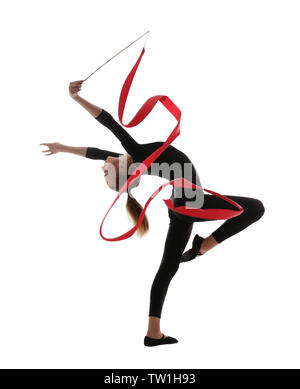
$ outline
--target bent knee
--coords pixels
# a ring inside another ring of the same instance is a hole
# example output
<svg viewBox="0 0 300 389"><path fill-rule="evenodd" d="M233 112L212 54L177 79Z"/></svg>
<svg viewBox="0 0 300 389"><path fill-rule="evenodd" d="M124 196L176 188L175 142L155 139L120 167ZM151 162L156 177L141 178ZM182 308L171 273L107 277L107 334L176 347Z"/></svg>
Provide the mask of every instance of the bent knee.
<svg viewBox="0 0 300 389"><path fill-rule="evenodd" d="M257 199L254 199L255 201L251 209L250 213L251 219L252 217L254 221L258 220L262 217L265 212L264 204L263 204L261 200Z"/></svg>

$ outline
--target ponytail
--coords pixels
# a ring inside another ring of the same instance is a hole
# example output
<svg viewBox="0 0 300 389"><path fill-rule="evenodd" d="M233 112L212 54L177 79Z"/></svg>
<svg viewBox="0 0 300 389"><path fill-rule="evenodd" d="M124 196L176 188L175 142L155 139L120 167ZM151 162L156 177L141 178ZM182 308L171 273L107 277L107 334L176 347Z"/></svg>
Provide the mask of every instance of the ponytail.
<svg viewBox="0 0 300 389"><path fill-rule="evenodd" d="M127 212L131 219L134 224L136 224L143 209L142 207L135 198L128 193L126 205L126 208ZM137 232L137 236L142 237L148 232L149 228L149 223L146 214L144 214L144 217L136 232Z"/></svg>

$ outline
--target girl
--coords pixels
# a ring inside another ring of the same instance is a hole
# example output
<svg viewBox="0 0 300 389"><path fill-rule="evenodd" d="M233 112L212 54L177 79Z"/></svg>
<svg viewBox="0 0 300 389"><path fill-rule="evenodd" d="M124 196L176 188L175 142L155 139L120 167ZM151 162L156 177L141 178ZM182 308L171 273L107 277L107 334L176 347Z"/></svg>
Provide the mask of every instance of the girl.
<svg viewBox="0 0 300 389"><path fill-rule="evenodd" d="M185 262L205 253L225 240L243 230L261 218L265 211L263 203L259 200L254 198L224 195L243 206L244 212L236 217L227 220L209 236L204 239L196 234L191 249L183 253L192 231L193 222L206 221L210 219L201 219L183 215L168 209L169 221L169 228L166 239L161 263L151 286L148 330L144 340L144 346L153 346L165 344L178 343L177 339L163 334L160 329L160 320L163 305L170 282L177 271L181 262ZM104 160L103 170L106 183L111 189L118 191L124 184L136 166L140 164L165 142L156 142L144 144L137 143L127 132L107 111L92 104L78 95L82 85L83 80L69 83L69 95L84 108L98 121L105 126L119 139L127 154L122 154L91 147L74 147L63 145L59 143L41 143L49 148L43 151L47 156L60 152L66 152L76 154L87 158ZM144 174L157 175L168 180L182 177L202 187L199 177L194 166L188 157L182 152L170 145L157 159ZM173 187L171 198L175 207L184 206L199 208L231 209L236 210L234 206L218 197L205 194L201 190ZM140 183L140 176L127 190L127 198L126 209L135 225L143 207L132 197L131 190ZM137 231L138 236L143 236L149 229L148 219L145 214L143 221Z"/></svg>

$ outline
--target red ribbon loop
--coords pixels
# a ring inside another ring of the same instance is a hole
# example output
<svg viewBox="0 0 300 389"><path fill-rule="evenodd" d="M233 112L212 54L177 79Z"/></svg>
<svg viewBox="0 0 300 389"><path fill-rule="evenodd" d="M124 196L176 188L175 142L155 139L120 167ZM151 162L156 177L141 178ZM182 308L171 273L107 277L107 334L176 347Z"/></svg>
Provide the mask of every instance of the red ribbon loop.
<svg viewBox="0 0 300 389"><path fill-rule="evenodd" d="M152 200L165 186L170 185L195 189L201 189L223 199L235 206L239 210L219 209L209 209L193 208L182 206L174 208L171 198L164 201L167 207L172 210L181 214L197 218L205 219L224 220L239 216L244 210L238 203L218 193L201 187L183 178L178 178L168 182L158 188L148 199L139 217L137 224L127 232L115 238L107 238L103 236L102 231L103 224L108 213L124 191L141 175L146 171L149 167L159 156L176 138L180 133L180 127L181 111L171 100L168 96L162 95L153 96L146 101L131 121L127 125L123 123L123 115L126 102L133 79L141 60L145 52L144 46L137 61L127 77L122 88L119 100L119 109L118 111L120 123L125 127L134 127L143 121L150 113L159 100L165 107L177 120L177 124L163 145L161 146L150 155L134 170L132 174L120 190L117 196L105 215L100 226L100 234L103 239L109 241L116 241L126 239L133 235L141 223L144 217L146 209Z"/></svg>

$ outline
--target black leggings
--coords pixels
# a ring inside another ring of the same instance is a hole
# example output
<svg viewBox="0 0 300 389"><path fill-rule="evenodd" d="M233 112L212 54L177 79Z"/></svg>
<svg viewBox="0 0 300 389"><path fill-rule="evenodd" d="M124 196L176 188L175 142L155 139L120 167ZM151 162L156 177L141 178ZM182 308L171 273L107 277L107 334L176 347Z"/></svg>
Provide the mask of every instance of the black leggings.
<svg viewBox="0 0 300 389"><path fill-rule="evenodd" d="M169 227L165 243L162 260L151 287L149 316L161 317L162 308L170 282L177 271L179 267L181 257L184 251L192 231L194 221L200 222L209 220L189 217L179 214L168 209L168 213L170 218ZM235 201L244 208L244 212L236 217L227 220L217 229L211 234L217 242L220 243L232 236L243 230L261 218L265 211L263 203L259 200L254 198L225 195L227 197ZM216 196L204 194L205 197L202 209L212 208L219 209L237 209L233 205Z"/></svg>

